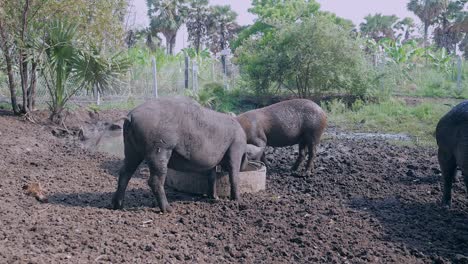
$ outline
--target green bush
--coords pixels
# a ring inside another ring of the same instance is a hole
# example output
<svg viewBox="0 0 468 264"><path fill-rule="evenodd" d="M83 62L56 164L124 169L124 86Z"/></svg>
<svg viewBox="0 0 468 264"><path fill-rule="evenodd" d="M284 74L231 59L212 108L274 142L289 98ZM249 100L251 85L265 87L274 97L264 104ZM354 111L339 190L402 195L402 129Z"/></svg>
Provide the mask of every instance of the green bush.
<svg viewBox="0 0 468 264"><path fill-rule="evenodd" d="M301 22L279 25L277 31L267 37L261 38L253 37L244 41L242 46L237 49L238 61L242 68L243 77L247 79L258 95L267 93L273 89L279 87L290 91L301 97L306 97L316 93L331 93L335 92L359 95L365 95L373 78L373 73L368 64L360 45L360 41L352 38L348 31L336 24L329 17L318 15L309 19L304 18Z"/></svg>
<svg viewBox="0 0 468 264"><path fill-rule="evenodd" d="M203 106L217 111L226 113L231 112L236 112L237 109L239 109L239 103L242 92L239 89L225 90L223 85L221 83L217 83L209 83L203 86L204 87L197 92L190 90L186 90L186 95L196 100Z"/></svg>

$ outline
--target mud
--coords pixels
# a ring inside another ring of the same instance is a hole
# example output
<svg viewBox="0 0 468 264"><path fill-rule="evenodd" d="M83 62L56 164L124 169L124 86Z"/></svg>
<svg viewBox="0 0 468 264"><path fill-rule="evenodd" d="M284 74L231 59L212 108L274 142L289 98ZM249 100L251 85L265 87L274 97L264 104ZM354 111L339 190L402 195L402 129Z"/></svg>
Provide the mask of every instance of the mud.
<svg viewBox="0 0 468 264"><path fill-rule="evenodd" d="M198 196L190 196L169 190L168 198L175 211L171 214L159 214L159 209L154 208L152 195L146 183L149 171L143 165L130 182L126 196L126 211L116 211L108 209L116 184L116 174L121 161L118 157L90 151L77 146L83 143L71 136L59 138L52 134L53 126L24 122L13 116L2 115L0 122L0 263L179 263L183 262L210 263L468 263L468 205L467 194L461 181L457 181L454 187L454 202L451 210L444 209L438 205L441 195L441 178L434 149L392 145L377 138L357 139L333 138L325 140L321 145L315 165L315 176L303 178L300 173L290 171L297 154L293 148L269 149L267 155L270 164L267 177L267 191L243 195L243 201L236 203L225 199L217 202ZM23 192L22 187L31 182L39 182L48 196L48 203L41 203ZM103 118L118 118L119 112L92 118L85 115L81 121L72 119L68 122L82 127L86 136L93 124L104 123Z"/></svg>

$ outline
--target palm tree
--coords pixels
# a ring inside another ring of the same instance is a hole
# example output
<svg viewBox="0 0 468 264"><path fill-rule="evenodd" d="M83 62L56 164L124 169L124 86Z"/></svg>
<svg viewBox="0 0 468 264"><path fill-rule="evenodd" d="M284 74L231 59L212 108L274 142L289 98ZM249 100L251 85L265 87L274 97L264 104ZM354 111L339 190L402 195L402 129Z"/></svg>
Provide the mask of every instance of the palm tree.
<svg viewBox="0 0 468 264"><path fill-rule="evenodd" d="M173 54L176 41L176 36L179 29L184 22L186 15L187 9L186 5L186 0L147 0L148 11L148 15L150 20L150 27L153 34L162 33L166 40L166 46L168 54Z"/></svg>
<svg viewBox="0 0 468 264"><path fill-rule="evenodd" d="M448 4L448 0L411 0L407 5L408 10L413 12L413 13L420 18L424 25L424 45L427 46L428 34L429 27L434 24L437 20L437 18L446 7Z"/></svg>
<svg viewBox="0 0 468 264"><path fill-rule="evenodd" d="M220 6L218 5L212 7L210 16L209 27L210 49L214 54L227 49L229 45L229 41L232 40L237 33L240 26L236 23L237 13L231 9L229 5ZM226 65L225 54L222 54L221 58L223 69L223 73L227 74L226 73Z"/></svg>
<svg viewBox="0 0 468 264"><path fill-rule="evenodd" d="M208 4L208 0L191 0L186 23L187 29L189 35L189 39L192 43L195 49L197 54L199 53L201 44L206 38L208 31L209 11Z"/></svg>
<svg viewBox="0 0 468 264"><path fill-rule="evenodd" d="M118 53L109 57L104 56L97 48L86 49L78 43L77 25L63 22L59 20L51 23L48 30L48 35L45 41L46 46L44 60L44 64L41 68L51 100L49 105L51 112L50 118L57 123L62 121L62 113L68 100L80 90L86 88L101 92L110 88L114 82L119 76L127 71L130 66L129 60Z"/></svg>
<svg viewBox="0 0 468 264"><path fill-rule="evenodd" d="M464 35L468 29L465 24L468 22L468 17L467 12L463 10L467 0L463 0L459 1L451 1L446 7L440 14L436 22L437 26L434 31L434 40L436 45L441 48L445 48L449 53L454 53L456 50L456 45L463 39Z"/></svg>
<svg viewBox="0 0 468 264"><path fill-rule="evenodd" d="M360 24L360 31L377 41L383 38L388 38L393 39L395 38L393 29L393 25L398 21L398 17L394 15L390 16L386 16L381 14L374 15L369 15L365 17L365 22Z"/></svg>
<svg viewBox="0 0 468 264"><path fill-rule="evenodd" d="M410 38L411 34L413 33L416 26L414 21L412 18L408 17L405 18L399 21L394 25L394 29L397 30L401 31L402 33L397 36L397 38L401 38L404 35L403 42L407 42Z"/></svg>

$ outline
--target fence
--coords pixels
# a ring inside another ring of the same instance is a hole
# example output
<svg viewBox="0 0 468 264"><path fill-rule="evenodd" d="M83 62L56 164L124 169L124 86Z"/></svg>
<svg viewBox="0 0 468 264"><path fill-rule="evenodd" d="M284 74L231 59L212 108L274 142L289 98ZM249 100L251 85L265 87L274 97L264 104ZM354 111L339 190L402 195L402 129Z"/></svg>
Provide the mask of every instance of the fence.
<svg viewBox="0 0 468 264"><path fill-rule="evenodd" d="M123 103L131 101L143 101L157 96L180 95L184 94L186 90L192 90L197 91L203 88L205 84L213 82L222 84L226 89L230 89L235 86L239 78L239 69L227 58L225 70L219 59L210 58L202 60L189 59L182 58L159 65L151 63L142 65L134 65L123 79L113 85L112 89L99 96L95 96L95 92L91 90L82 90L75 94L69 101L73 104L82 105L108 103ZM37 83L36 94L36 103L38 108L45 108L50 99L44 79L39 76ZM9 103L9 91L7 87L6 77L0 75L0 102ZM18 82L16 86L18 99L22 96L18 75L14 78Z"/></svg>

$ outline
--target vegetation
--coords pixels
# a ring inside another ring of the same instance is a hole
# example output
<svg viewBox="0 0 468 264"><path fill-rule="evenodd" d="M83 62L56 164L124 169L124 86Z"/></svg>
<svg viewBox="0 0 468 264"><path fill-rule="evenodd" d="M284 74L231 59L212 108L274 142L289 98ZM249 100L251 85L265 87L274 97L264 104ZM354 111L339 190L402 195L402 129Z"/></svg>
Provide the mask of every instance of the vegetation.
<svg viewBox="0 0 468 264"><path fill-rule="evenodd" d="M20 1L0 1L0 49L6 65L3 69L8 77L8 85L10 94L12 109L16 114L22 113L27 114L35 108L35 99L37 80L43 76L37 76L39 69L43 68L46 46L46 38L48 38L48 26L58 20L67 21L75 26L75 30L83 42L100 48L105 47L110 50L118 49L123 33L123 18L126 7L126 1L122 0L114 1L104 1L92 2L84 0L66 0L62 1L52 0L37 1L31 0L22 0ZM17 101L17 85L18 81L16 76L19 76L19 83L21 88L22 104ZM62 54L61 55L68 56L68 54Z"/></svg>
<svg viewBox="0 0 468 264"><path fill-rule="evenodd" d="M452 100L444 102L425 101L410 105L399 99L391 99L377 103L366 104L362 101L356 101L351 107L347 107L343 102L336 100L323 104L322 107L327 111L329 120L343 128L351 130L384 133L401 133L406 134L412 137L414 143L424 145L435 146L435 141L434 134L437 123L440 119L452 106L456 105L456 101Z"/></svg>
<svg viewBox="0 0 468 264"><path fill-rule="evenodd" d="M360 31L365 35L377 41L381 40L383 38L388 38L393 39L395 38L393 26L398 21L398 17L394 15L390 16L384 16L380 14L374 15L369 15L364 18L365 22L360 24Z"/></svg>
<svg viewBox="0 0 468 264"><path fill-rule="evenodd" d="M176 36L179 29L184 22L186 15L187 10L184 0L147 0L148 14L150 21L150 26L151 34L154 35L161 33L163 34L166 40L167 54L174 54L174 49L176 41Z"/></svg>
<svg viewBox="0 0 468 264"><path fill-rule="evenodd" d="M57 122L61 121L61 114L67 101L77 92L84 88L91 89L95 92L106 90L110 88L114 80L118 78L120 74L125 73L130 66L126 58L119 57L119 53L109 58L104 57L98 48L92 47L89 51L81 46L77 39L77 25L69 24L59 21L52 22L48 28L48 35L46 39L46 45L44 62L41 72L46 81L46 85L51 98L50 108L51 112L51 119Z"/></svg>
<svg viewBox="0 0 468 264"><path fill-rule="evenodd" d="M285 89L300 97L307 97L313 94L342 92L360 95L364 95L370 85L372 73L368 69L364 54L360 47L360 40L353 39L347 31L326 16L318 15L293 24L286 24L262 39L254 38L244 41L243 46L238 49L239 62L243 67L244 76L258 94L267 93L271 87L276 86L278 90Z"/></svg>

